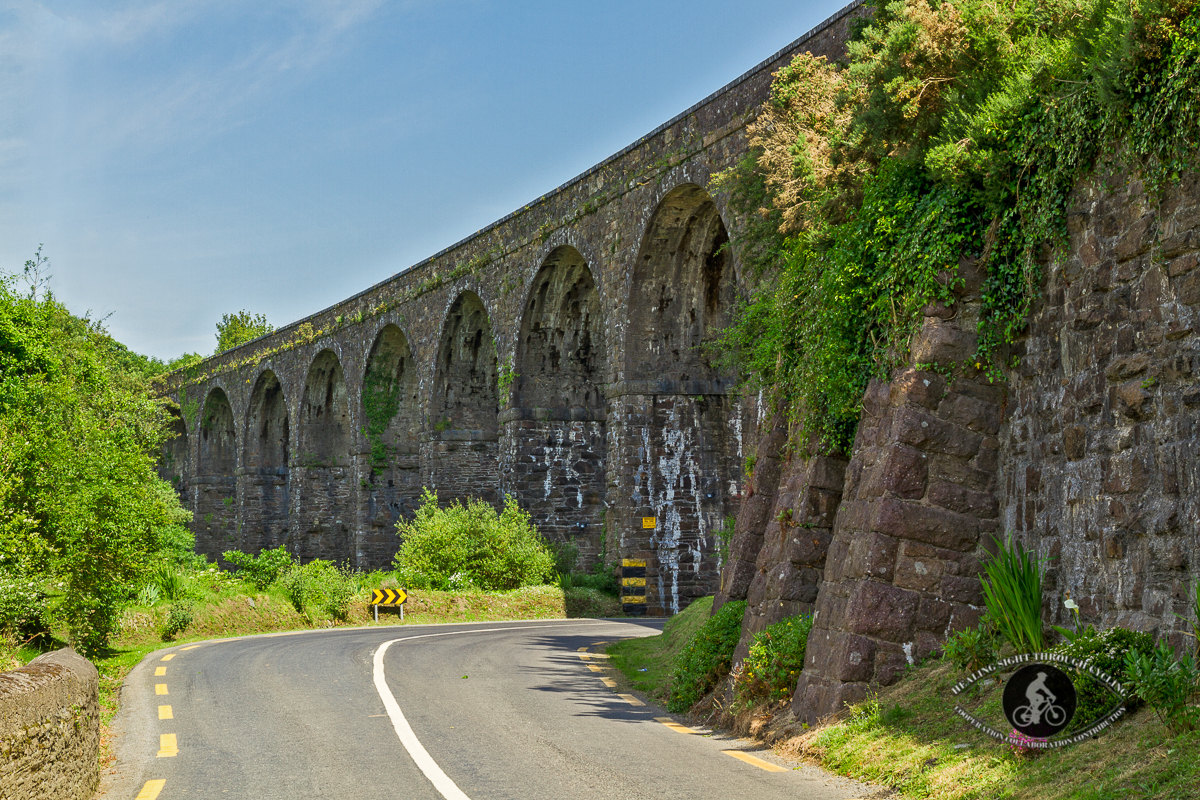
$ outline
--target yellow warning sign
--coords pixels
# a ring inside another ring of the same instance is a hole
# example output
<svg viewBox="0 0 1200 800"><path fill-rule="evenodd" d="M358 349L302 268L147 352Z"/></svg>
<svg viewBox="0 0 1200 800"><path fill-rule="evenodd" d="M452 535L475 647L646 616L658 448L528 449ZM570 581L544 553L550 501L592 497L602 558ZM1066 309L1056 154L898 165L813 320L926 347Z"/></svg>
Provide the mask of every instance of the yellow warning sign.
<svg viewBox="0 0 1200 800"><path fill-rule="evenodd" d="M656 517L642 517L642 524L644 529L656 529Z"/></svg>

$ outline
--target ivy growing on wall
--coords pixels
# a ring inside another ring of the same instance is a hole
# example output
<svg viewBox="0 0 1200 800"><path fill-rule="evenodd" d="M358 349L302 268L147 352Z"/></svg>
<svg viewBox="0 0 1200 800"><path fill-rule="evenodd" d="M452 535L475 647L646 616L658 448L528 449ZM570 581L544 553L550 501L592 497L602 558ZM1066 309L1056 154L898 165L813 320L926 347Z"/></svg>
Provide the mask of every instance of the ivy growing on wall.
<svg viewBox="0 0 1200 800"><path fill-rule="evenodd" d="M1021 335L1040 283L1042 264L1065 245L1067 204L1079 179L1105 166L1135 168L1154 196L1194 168L1200 123L1200 21L1195 0L1023 0L1002 4L981 0L900 0L872 4L870 17L857 23L843 64L804 54L776 74L770 99L748 130L753 155L715 180L741 218L735 243L760 285L722 340L726 358L735 363L753 389L768 389L793 412L801 439L825 450L845 449L853 438L865 385L907 359L909 342L931 300L953 305L960 261L974 258L986 269L978 352L969 367L1002 379L1004 346Z"/></svg>
<svg viewBox="0 0 1200 800"><path fill-rule="evenodd" d="M371 448L371 463L374 468L381 469L387 465L387 448L383 437L391 421L399 411L401 388L400 381L393 376L388 376L380 370L369 369L364 377L363 394L364 413L366 420L365 432Z"/></svg>

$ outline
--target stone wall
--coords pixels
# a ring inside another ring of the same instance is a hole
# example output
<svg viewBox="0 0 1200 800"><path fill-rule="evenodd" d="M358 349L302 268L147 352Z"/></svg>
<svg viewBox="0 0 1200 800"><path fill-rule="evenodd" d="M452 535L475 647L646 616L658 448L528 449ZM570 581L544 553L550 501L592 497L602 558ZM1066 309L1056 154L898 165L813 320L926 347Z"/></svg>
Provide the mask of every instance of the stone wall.
<svg viewBox="0 0 1200 800"><path fill-rule="evenodd" d="M647 608L653 613L672 613L718 587L718 530L740 510L743 464L759 424L756 404L732 394L737 375L713 359L709 348L748 289L731 238L725 196L708 192L712 175L737 163L746 151L745 126L768 96L772 74L800 51L840 57L858 1L727 86L584 174L429 259L317 314L168 377L161 390L178 403L177 438L164 446L160 471L174 481L193 516L198 551L214 557L231 548L252 552L283 544L300 559L329 558L362 568L388 566L396 549L395 522L412 513L424 486L436 490L442 502L478 497L497 504L511 492L550 537L576 543L586 570L603 552L611 562L637 553L649 561Z"/></svg>
<svg viewBox="0 0 1200 800"><path fill-rule="evenodd" d="M99 781L99 736L98 673L92 664L68 649L39 656L23 668L0 674L0 800L88 800L94 793Z"/></svg>
<svg viewBox="0 0 1200 800"><path fill-rule="evenodd" d="M1009 418L1001 434L999 485L1002 524L1048 559L1046 617L1062 622L1065 614L1061 602L1069 590L1085 621L1152 631L1179 630L1195 593L1200 563L1200 269L1200 176L1192 175L1158 201L1148 197L1135 176L1119 174L1096 179L1079 188L1069 221L1070 243L1066 256L1050 264L1027 336L1014 350L1021 362L1009 379Z"/></svg>
<svg viewBox="0 0 1200 800"><path fill-rule="evenodd" d="M753 633L783 615L806 610L814 579L819 581L805 666L794 696L793 711L810 722L866 695L871 685L894 683L913 662L935 653L951 632L976 623L984 611L979 576L994 535L1013 536L1044 561L1044 619L1066 624L1066 593L1078 602L1083 620L1106 628L1115 624L1164 635L1179 646L1195 594L1200 550L1200 466L1200 177L1192 175L1159 199L1148 198L1136 176L1115 173L1080 184L1071 204L1068 245L1043 264L1043 279L1027 332L1004 357L1013 367L1002 382L991 384L972 366L982 276L971 261L959 265L965 282L953 306L931 305L913 345L911 365L960 365L953 369L906 367L870 385L840 494L826 481L814 481L812 461L792 456L779 432L761 439L757 458L768 465L763 481L778 486L770 501L743 507L719 599L749 599L739 657L744 655ZM820 564L823 545L820 507L835 515L824 563Z"/></svg>

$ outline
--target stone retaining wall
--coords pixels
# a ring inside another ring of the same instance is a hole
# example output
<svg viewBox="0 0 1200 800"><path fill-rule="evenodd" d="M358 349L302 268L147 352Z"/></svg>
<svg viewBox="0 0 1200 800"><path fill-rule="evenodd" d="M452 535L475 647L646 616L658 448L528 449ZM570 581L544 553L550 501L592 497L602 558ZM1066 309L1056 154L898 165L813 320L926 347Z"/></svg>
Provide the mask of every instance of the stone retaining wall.
<svg viewBox="0 0 1200 800"><path fill-rule="evenodd" d="M100 738L99 730L98 673L94 666L69 648L38 657L21 669L0 674L0 800L86 800L94 794L99 781L98 754Z"/></svg>

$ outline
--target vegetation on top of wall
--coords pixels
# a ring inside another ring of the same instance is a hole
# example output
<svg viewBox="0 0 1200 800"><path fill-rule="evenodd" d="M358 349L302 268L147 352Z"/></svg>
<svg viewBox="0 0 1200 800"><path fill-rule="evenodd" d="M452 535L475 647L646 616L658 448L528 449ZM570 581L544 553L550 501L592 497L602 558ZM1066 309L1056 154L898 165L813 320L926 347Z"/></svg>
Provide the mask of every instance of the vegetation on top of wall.
<svg viewBox="0 0 1200 800"><path fill-rule="evenodd" d="M754 156L716 179L714 186L731 194L730 207L743 218L734 243L761 275L758 289L726 334L723 348L754 389L767 388L796 415L802 439L824 450L845 449L854 435L864 386L907 359L909 342L929 302L953 303L961 259L976 259L986 268L979 350L971 364L937 366L982 371L994 380L1004 375L1003 346L1020 335L1039 286L1041 263L1066 241L1066 210L1074 185L1110 156L1140 170L1152 193L1161 191L1191 165L1200 125L1200 23L1195 0L1025 0L999 5L981 0L879 0L855 28L844 64L804 54L776 74L770 100L748 129Z"/></svg>
<svg viewBox="0 0 1200 800"><path fill-rule="evenodd" d="M224 314L217 324L217 344L214 355L233 348L274 331L274 326L269 323L263 314L251 315L248 311L243 310L233 314Z"/></svg>

